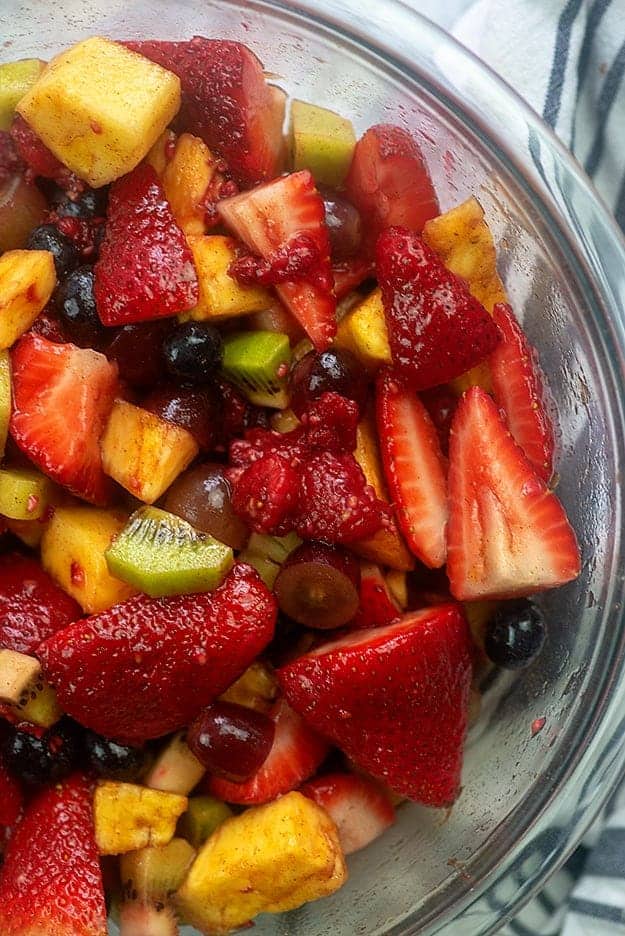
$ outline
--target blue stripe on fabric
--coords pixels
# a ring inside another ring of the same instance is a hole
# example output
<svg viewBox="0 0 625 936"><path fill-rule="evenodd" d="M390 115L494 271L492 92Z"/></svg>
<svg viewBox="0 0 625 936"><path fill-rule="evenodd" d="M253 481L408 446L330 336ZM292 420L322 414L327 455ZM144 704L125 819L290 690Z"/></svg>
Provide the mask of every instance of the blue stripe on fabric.
<svg viewBox="0 0 625 936"><path fill-rule="evenodd" d="M572 912L591 917L617 923L621 923L625 922L625 914L622 908L600 903L585 899L573 897L570 903L570 909Z"/></svg>
<svg viewBox="0 0 625 936"><path fill-rule="evenodd" d="M603 155L607 122L613 105L619 90L625 69L625 41L621 46L606 76L597 104L598 126L590 153L585 163L586 170L591 177L596 171Z"/></svg>
<svg viewBox="0 0 625 936"><path fill-rule="evenodd" d="M588 13L586 28L579 55L577 73L578 82L577 89L578 96L585 79L590 61L593 43L600 22L613 0L595 0ZM575 152L576 129L578 109L575 110L571 141L571 149Z"/></svg>
<svg viewBox="0 0 625 936"><path fill-rule="evenodd" d="M573 25L585 0L569 0L559 16L552 64L543 112L544 119L554 128L556 124L560 110L563 87L568 60L569 48Z"/></svg>
<svg viewBox="0 0 625 936"><path fill-rule="evenodd" d="M591 852L588 858L585 872L593 876L625 877L625 828L609 827L603 830L595 847Z"/></svg>

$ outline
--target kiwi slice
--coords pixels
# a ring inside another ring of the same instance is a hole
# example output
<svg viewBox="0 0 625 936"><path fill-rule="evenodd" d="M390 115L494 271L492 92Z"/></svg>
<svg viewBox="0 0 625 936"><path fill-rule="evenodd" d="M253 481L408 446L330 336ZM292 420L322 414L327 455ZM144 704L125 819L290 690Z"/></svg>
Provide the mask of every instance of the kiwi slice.
<svg viewBox="0 0 625 936"><path fill-rule="evenodd" d="M179 819L178 831L195 849L199 849L202 845L224 821L233 815L232 810L223 802L213 797L206 795L193 797L189 800L187 812Z"/></svg>
<svg viewBox="0 0 625 936"><path fill-rule="evenodd" d="M41 666L38 660L34 657L3 648L0 652L0 702L10 705L12 711L19 719L46 728L56 723L62 714L55 692L43 677Z"/></svg>
<svg viewBox="0 0 625 936"><path fill-rule="evenodd" d="M7 439L11 410L11 382L10 361L9 352L6 350L0 350L0 460L4 457L5 448Z"/></svg>
<svg viewBox="0 0 625 936"><path fill-rule="evenodd" d="M294 170L309 169L318 183L338 188L343 184L349 168L356 142L354 129L350 121L330 110L299 100L293 100L291 107L291 144Z"/></svg>
<svg viewBox="0 0 625 936"><path fill-rule="evenodd" d="M248 563L254 567L268 588L272 589L281 566L292 552L299 547L302 541L294 532L282 537L272 536L264 534L252 533L245 549L239 556L239 561Z"/></svg>
<svg viewBox="0 0 625 936"><path fill-rule="evenodd" d="M150 788L186 796L197 784L206 772L204 767L192 752L186 743L184 732L179 732L172 737L156 758L149 772L143 781L144 785Z"/></svg>
<svg viewBox="0 0 625 936"><path fill-rule="evenodd" d="M148 506L137 509L104 554L111 574L153 597L187 594L212 590L221 583L233 564L233 550L207 534L197 531L188 523L175 515L154 507Z"/></svg>
<svg viewBox="0 0 625 936"><path fill-rule="evenodd" d="M46 64L38 59L24 59L0 65L0 130L9 130L17 104L35 82Z"/></svg>
<svg viewBox="0 0 625 936"><path fill-rule="evenodd" d="M19 521L40 519L46 511L52 498L54 489L51 481L39 472L30 469L16 468L5 468L0 470L0 514L10 519Z"/></svg>
<svg viewBox="0 0 625 936"><path fill-rule="evenodd" d="M289 340L286 334L264 331L252 331L233 334L225 338L222 368L225 375L254 405L285 409L288 405L287 381L290 368L291 356Z"/></svg>
<svg viewBox="0 0 625 936"><path fill-rule="evenodd" d="M195 857L195 850L186 839L178 837L172 839L167 845L158 847L152 846L124 854L120 858L120 873L122 884L122 896L125 901L141 901L154 902L167 901L182 884Z"/></svg>

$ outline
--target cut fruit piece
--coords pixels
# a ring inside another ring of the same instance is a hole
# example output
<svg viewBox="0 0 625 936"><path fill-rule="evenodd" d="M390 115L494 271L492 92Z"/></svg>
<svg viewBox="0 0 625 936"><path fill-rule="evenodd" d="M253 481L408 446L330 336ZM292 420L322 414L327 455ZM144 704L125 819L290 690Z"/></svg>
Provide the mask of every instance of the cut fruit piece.
<svg viewBox="0 0 625 936"><path fill-rule="evenodd" d="M123 400L116 400L104 432L101 445L103 470L138 499L150 504L159 498L198 454L199 446L191 433L143 409Z"/></svg>
<svg viewBox="0 0 625 936"><path fill-rule="evenodd" d="M222 367L225 377L247 397L255 405L285 410L289 401L287 387L291 358L289 339L287 335L265 331L241 332L227 336L224 342L224 353Z"/></svg>
<svg viewBox="0 0 625 936"><path fill-rule="evenodd" d="M4 456L9 427L11 412L11 376L10 357L8 351L4 350L0 350L0 463Z"/></svg>
<svg viewBox="0 0 625 936"><path fill-rule="evenodd" d="M54 497L54 487L48 478L38 472L21 468L5 468L0 470L0 514L10 519L17 520L35 520L41 518L47 511Z"/></svg>
<svg viewBox="0 0 625 936"><path fill-rule="evenodd" d="M7 649L0 649L0 702L16 705L27 698L30 693L31 687L35 686L42 676L40 663L36 658Z"/></svg>
<svg viewBox="0 0 625 936"><path fill-rule="evenodd" d="M160 175L164 191L176 221L186 236L203 235L206 231L206 217L212 193L217 197L224 183L224 176L217 168L217 161L204 142L198 137L184 132L176 141Z"/></svg>
<svg viewBox="0 0 625 936"><path fill-rule="evenodd" d="M350 626L353 629L366 629L385 626L395 621L401 614L400 607L391 593L379 566L369 563L362 563L359 597L359 609ZM403 576L405 573L396 573Z"/></svg>
<svg viewBox="0 0 625 936"><path fill-rule="evenodd" d="M279 690L273 673L264 662L257 660L220 696L220 701L225 701L249 707L266 713L270 710L278 695Z"/></svg>
<svg viewBox="0 0 625 936"><path fill-rule="evenodd" d="M0 131L8 131L10 127L17 105L26 92L30 89L37 79L45 66L45 62L39 59L22 59L17 61L9 62L0 65Z"/></svg>
<svg viewBox="0 0 625 936"><path fill-rule="evenodd" d="M136 511L105 552L106 563L112 575L133 585L136 589L154 597L210 591L221 583L233 564L233 550L209 536L196 530L192 526L173 514L153 507L144 507Z"/></svg>
<svg viewBox="0 0 625 936"><path fill-rule="evenodd" d="M169 900L182 884L195 857L195 849L183 838L173 838L168 844L160 846L150 846L124 854L120 859L120 873L123 897L127 900L144 900L151 903L156 903Z"/></svg>
<svg viewBox="0 0 625 936"><path fill-rule="evenodd" d="M290 533L284 536L273 536L253 532L245 549L239 557L240 561L247 562L255 568L267 586L272 589L281 567L290 553L294 551L303 541L294 533Z"/></svg>
<svg viewBox="0 0 625 936"><path fill-rule="evenodd" d="M294 170L309 169L318 184L324 184L338 188L342 185L350 165L356 143L356 139L352 122L330 110L299 100L293 100L291 104L291 147Z"/></svg>
<svg viewBox="0 0 625 936"><path fill-rule="evenodd" d="M5 524L6 528L19 540L31 549L36 549L39 545L41 541L45 527L44 520L34 521L18 521L6 519Z"/></svg>
<svg viewBox="0 0 625 936"><path fill-rule="evenodd" d="M339 324L335 343L337 347L348 350L370 371L376 371L382 366L391 364L392 360L383 306L381 290L377 288L346 314Z"/></svg>
<svg viewBox="0 0 625 936"><path fill-rule="evenodd" d="M152 166L161 181L166 168L173 155L175 148L177 137L173 130L167 128L159 137L151 148L145 158L145 162Z"/></svg>
<svg viewBox="0 0 625 936"><path fill-rule="evenodd" d="M12 250L25 248L30 234L34 229L43 223L48 207L45 197L36 185L28 180L22 174L8 175L4 180L0 170L0 254Z"/></svg>
<svg viewBox="0 0 625 936"><path fill-rule="evenodd" d="M44 473L76 495L93 503L105 503L109 493L109 483L103 472L99 440L118 388L117 367L100 354L90 349L81 349L71 344L57 344L35 334L28 334L21 339L11 354L13 382L13 409L10 426L11 435L19 447Z"/></svg>
<svg viewBox="0 0 625 936"><path fill-rule="evenodd" d="M377 783L361 774L337 773L323 775L306 783L301 787L300 792L313 800L327 812L337 827L341 847L345 855L351 854L365 847L385 832L395 822L395 810L389 797Z"/></svg>
<svg viewBox="0 0 625 936"><path fill-rule="evenodd" d="M378 379L376 391L376 415L385 475L395 506L400 527L411 550L429 568L438 568L444 565L446 557L446 541L445 536L448 513L447 500L446 467L441 451L437 432L424 406L414 391L405 389L389 374Z"/></svg>
<svg viewBox="0 0 625 936"><path fill-rule="evenodd" d="M332 629L347 624L357 613L359 602L360 568L357 560L347 551L320 543L305 543L289 555L276 578L274 589L281 611L303 626L319 629Z"/></svg>
<svg viewBox="0 0 625 936"><path fill-rule="evenodd" d="M230 237L221 235L191 236L189 242L197 272L199 287L199 302L190 310L180 316L181 320L191 319L201 321L212 319L227 319L262 311L271 307L275 300L269 291L259 286L241 284L229 274L229 268L237 258L237 243Z"/></svg>
<svg viewBox="0 0 625 936"><path fill-rule="evenodd" d="M495 402L479 387L468 390L458 405L452 426L450 441L449 477L448 573L452 595L461 600L523 596L570 582L579 575L581 564L578 543L561 504L540 478L508 430Z"/></svg>
<svg viewBox="0 0 625 936"><path fill-rule="evenodd" d="M299 793L293 792L265 806L249 810L223 823L204 845L176 897L176 905L188 922L205 932L225 932L245 924L259 912L275 913L287 911L334 892L346 881L347 873L335 826L327 814L314 803Z"/></svg>
<svg viewBox="0 0 625 936"><path fill-rule="evenodd" d="M143 782L145 786L153 789L185 795L189 794L199 782L205 773L205 768L198 760L187 745L184 732L179 732L172 737L165 747L159 753Z"/></svg>
<svg viewBox="0 0 625 936"><path fill-rule="evenodd" d="M220 825L233 815L232 811L225 803L211 796L205 795L190 798L187 810L181 818L178 826L180 833L195 849L199 849Z"/></svg>
<svg viewBox="0 0 625 936"><path fill-rule="evenodd" d="M139 900L129 900L121 903L119 907L119 915L118 919L120 936L179 936L179 930L175 913L170 907L160 902L156 904Z"/></svg>
<svg viewBox="0 0 625 936"><path fill-rule="evenodd" d="M138 850L146 847L167 845L174 836L177 820L187 807L187 800L185 796L153 790L134 784L101 780L96 787L94 799L94 816L96 840L101 855L114 855Z"/></svg>
<svg viewBox="0 0 625 936"><path fill-rule="evenodd" d="M51 151L62 163L95 188L105 185L134 169L174 117L180 107L180 80L170 72L108 39L92 37L72 47L52 60L34 85L19 102L17 110Z"/></svg>
<svg viewBox="0 0 625 936"><path fill-rule="evenodd" d="M23 808L24 798L21 785L7 769L0 758L0 844L4 844L6 831L14 826L20 817Z"/></svg>
<svg viewBox="0 0 625 936"><path fill-rule="evenodd" d="M50 298L56 284L56 275L53 255L47 250L13 250L3 253L0 259L0 349L10 348L21 335L29 329Z"/></svg>
<svg viewBox="0 0 625 936"><path fill-rule="evenodd" d="M130 585L115 578L109 572L104 555L114 536L122 530L127 518L122 513L81 506L57 506L45 529L41 544L41 557L44 568L66 593L74 598L87 614L99 613L130 597L136 592Z"/></svg>
<svg viewBox="0 0 625 936"><path fill-rule="evenodd" d="M275 286L279 297L303 327L318 350L324 350L329 346L336 332L336 301L333 293L329 238L325 222L325 212L323 200L317 191L311 173L305 170L278 179L250 191L221 202L218 207L219 213L226 225L244 242L249 249L267 261L284 252L287 260L291 242L306 242L312 265L298 276L294 272L293 279Z"/></svg>
<svg viewBox="0 0 625 936"><path fill-rule="evenodd" d="M231 487L227 477L227 466L216 462L206 462L197 465L182 474L168 490L164 502L164 509L187 521L195 530L209 534L217 540L237 550L243 550L249 538L249 529L235 514L232 506Z"/></svg>

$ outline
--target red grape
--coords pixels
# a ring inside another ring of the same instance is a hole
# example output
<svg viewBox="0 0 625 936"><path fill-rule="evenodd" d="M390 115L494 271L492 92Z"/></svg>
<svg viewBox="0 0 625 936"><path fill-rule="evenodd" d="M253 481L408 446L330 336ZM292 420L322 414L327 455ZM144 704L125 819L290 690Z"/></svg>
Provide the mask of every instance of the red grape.
<svg viewBox="0 0 625 936"><path fill-rule="evenodd" d="M300 624L319 629L330 629L342 626L350 621L357 612L359 605L360 567L355 557L345 550L320 543L307 543L297 548L288 558L278 575L274 589L281 610Z"/></svg>
<svg viewBox="0 0 625 936"><path fill-rule="evenodd" d="M234 782L242 782L257 772L268 756L274 740L275 724L268 715L235 703L217 702L205 709L190 725L187 734L187 744L197 758L212 774Z"/></svg>
<svg viewBox="0 0 625 936"><path fill-rule="evenodd" d="M244 547L250 535L247 526L233 511L230 484L224 473L224 466L216 463L205 463L188 470L179 477L168 491L165 502L165 509L183 518L197 529L213 536L218 540L238 550Z"/></svg>

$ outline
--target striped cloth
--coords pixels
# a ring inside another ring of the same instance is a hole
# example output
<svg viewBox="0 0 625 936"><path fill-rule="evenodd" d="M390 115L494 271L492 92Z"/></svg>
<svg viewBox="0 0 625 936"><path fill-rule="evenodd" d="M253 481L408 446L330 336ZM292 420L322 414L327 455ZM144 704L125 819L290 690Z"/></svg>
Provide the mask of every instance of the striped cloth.
<svg viewBox="0 0 625 936"><path fill-rule="evenodd" d="M411 5L450 31L511 84L567 144L592 179L621 226L625 230L625 0L443 0L408 0ZM625 787L624 783L567 864L549 880L544 890L513 920L500 929L500 936L621 936L625 933ZM501 881L497 891L503 913L519 884L511 878Z"/></svg>

